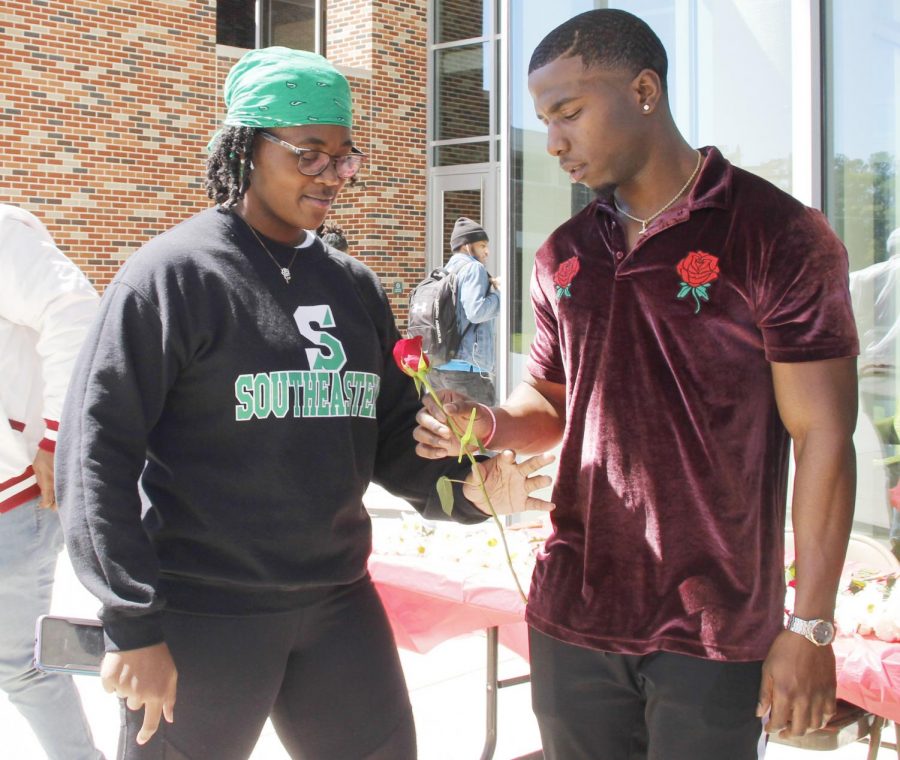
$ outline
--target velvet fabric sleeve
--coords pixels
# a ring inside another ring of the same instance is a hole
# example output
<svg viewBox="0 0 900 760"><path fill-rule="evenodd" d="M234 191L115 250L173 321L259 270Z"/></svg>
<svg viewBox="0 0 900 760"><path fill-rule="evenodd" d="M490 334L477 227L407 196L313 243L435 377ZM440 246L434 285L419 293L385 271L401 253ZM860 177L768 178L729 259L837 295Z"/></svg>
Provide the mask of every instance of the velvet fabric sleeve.
<svg viewBox="0 0 900 760"><path fill-rule="evenodd" d="M758 275L750 285L755 289L752 294L758 322L763 338L766 358L773 362L811 361L858 355L859 347L849 291L849 267L847 253L843 245L831 229L824 215L814 209L805 209L793 216L764 252Z"/></svg>
<svg viewBox="0 0 900 760"><path fill-rule="evenodd" d="M535 334L526 366L531 376L563 385L567 382L563 361L556 313L552 303L542 287L537 274L536 266L531 275L531 298L536 326ZM536 254L540 257L542 249Z"/></svg>

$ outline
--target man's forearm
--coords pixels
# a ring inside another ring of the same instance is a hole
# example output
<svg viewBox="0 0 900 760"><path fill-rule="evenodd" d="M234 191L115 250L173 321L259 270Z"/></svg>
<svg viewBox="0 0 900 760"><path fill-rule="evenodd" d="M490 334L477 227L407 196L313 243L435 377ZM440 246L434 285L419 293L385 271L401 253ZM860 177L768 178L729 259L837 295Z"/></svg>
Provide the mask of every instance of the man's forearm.
<svg viewBox="0 0 900 760"><path fill-rule="evenodd" d="M852 441L840 433L810 432L803 441L795 441L796 459L796 472L792 505L797 581L794 613L801 618L832 618L837 590L852 522L855 492L855 457Z"/></svg>
<svg viewBox="0 0 900 760"><path fill-rule="evenodd" d="M490 448L494 450L513 449L520 454L538 454L553 448L561 439L565 426L564 389L539 383L522 382L512 393L504 404L495 408L496 428Z"/></svg>

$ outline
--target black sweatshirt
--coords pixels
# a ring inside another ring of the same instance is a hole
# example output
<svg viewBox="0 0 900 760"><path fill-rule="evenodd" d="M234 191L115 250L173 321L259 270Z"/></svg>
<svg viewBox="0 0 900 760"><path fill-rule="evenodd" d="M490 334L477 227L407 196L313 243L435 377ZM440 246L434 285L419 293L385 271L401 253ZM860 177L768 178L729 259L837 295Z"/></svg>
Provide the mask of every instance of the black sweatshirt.
<svg viewBox="0 0 900 760"><path fill-rule="evenodd" d="M325 585L350 583L365 575L372 530L361 499L371 480L410 502L429 519L443 517L434 485L441 474L462 479L469 469L453 460L429 461L416 457L412 435L418 403L413 382L395 367L391 352L398 335L389 304L376 277L366 266L316 240L298 250L289 285L240 217L210 208L154 239L129 259L103 296L100 314L81 352L66 401L57 451L57 486L68 547L77 576L101 602L109 649L133 649L162 641L160 618L162 607L211 614L246 614L291 609ZM479 522L485 515L463 499L458 486L454 518L462 522ZM263 238L272 254L285 266L296 250Z"/></svg>

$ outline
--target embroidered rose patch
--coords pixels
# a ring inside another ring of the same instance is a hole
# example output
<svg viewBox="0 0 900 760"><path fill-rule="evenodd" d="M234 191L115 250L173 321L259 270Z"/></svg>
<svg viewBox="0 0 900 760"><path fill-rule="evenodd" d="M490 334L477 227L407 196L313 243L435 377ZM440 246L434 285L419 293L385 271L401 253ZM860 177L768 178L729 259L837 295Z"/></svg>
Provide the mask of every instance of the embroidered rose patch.
<svg viewBox="0 0 900 760"><path fill-rule="evenodd" d="M682 299L692 295L696 303L695 314L699 313L701 306L701 301L709 301L708 290L712 282L716 280L719 275L718 258L708 253L697 251L692 251L677 264L676 268L682 280L680 289L676 297Z"/></svg>
<svg viewBox="0 0 900 760"><path fill-rule="evenodd" d="M577 258L573 256L560 264L553 276L553 281L556 286L556 298L559 300L564 297L571 298L570 285L581 267Z"/></svg>

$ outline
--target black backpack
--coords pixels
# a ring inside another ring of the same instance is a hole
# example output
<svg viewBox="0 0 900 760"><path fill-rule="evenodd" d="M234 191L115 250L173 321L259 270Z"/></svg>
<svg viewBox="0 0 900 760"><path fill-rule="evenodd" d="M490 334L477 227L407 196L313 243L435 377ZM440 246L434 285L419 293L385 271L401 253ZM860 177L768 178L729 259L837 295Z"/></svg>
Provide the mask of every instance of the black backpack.
<svg viewBox="0 0 900 760"><path fill-rule="evenodd" d="M409 299L407 337L421 336L423 341L423 350L428 356L431 366L441 366L455 358L463 336L472 325L468 325L465 331L460 333L457 318L457 275L443 267L434 270L414 287Z"/></svg>

